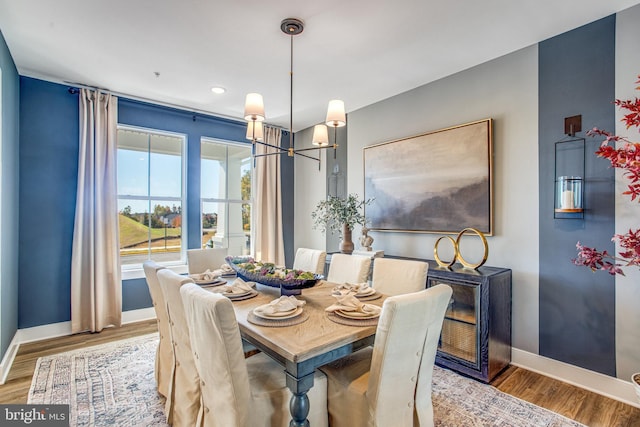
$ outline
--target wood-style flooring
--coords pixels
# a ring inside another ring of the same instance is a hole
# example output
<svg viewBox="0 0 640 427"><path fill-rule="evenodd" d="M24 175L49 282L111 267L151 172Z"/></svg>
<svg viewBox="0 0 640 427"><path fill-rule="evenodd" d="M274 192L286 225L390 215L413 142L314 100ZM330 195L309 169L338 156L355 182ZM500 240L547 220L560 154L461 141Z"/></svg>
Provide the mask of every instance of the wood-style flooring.
<svg viewBox="0 0 640 427"><path fill-rule="evenodd" d="M493 381L492 385L504 392L524 400L553 411L591 427L640 427L640 409L633 407L603 396L521 368L510 366ZM117 329L107 329L99 333L86 333L40 341L21 345L5 384L0 386L0 403L26 403L29 389L36 362L39 357L147 334L157 331L156 320L151 320L127 325Z"/></svg>

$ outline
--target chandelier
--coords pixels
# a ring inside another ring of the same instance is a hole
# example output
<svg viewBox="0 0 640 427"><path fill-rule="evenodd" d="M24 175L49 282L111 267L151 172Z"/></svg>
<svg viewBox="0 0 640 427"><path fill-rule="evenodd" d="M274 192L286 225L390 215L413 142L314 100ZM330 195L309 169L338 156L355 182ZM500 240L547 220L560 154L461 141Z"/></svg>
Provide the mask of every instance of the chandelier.
<svg viewBox="0 0 640 427"><path fill-rule="evenodd" d="M262 123L265 119L263 96L257 93L250 93L246 95L244 118L248 121L246 137L252 141L252 154L254 158L286 153L291 157L297 155L318 161L320 166L320 149L334 148L334 159L336 158L337 142L337 128L346 125L346 116L344 102L340 100L333 100L329 102L325 123L314 126L312 141L313 147L309 148L295 149L293 142L293 37L303 32L304 25L301 20L294 18L286 18L281 23L280 27L282 32L290 36L290 99L289 147L286 148L264 142ZM258 144L276 149L276 151L260 154L255 153L255 145ZM334 139L333 144L329 145L328 130L327 126L333 127ZM314 157L304 153L318 149L318 157Z"/></svg>

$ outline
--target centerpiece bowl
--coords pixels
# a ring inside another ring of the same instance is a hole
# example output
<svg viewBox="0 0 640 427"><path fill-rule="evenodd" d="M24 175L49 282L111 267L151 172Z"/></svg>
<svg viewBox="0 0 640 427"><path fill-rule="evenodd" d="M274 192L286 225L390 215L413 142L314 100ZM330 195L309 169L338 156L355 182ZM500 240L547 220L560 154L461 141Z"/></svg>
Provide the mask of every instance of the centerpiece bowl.
<svg viewBox="0 0 640 427"><path fill-rule="evenodd" d="M253 281L267 286L280 288L281 295L300 295L303 289L313 287L323 276L309 272L278 267L271 263L256 261L251 257L227 256L225 260L237 274L240 278L246 281Z"/></svg>

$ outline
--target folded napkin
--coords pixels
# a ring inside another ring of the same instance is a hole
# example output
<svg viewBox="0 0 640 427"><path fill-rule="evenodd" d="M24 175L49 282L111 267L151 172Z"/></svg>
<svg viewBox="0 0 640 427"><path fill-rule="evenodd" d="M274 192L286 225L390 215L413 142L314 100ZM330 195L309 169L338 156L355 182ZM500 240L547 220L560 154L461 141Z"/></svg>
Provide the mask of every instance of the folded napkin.
<svg viewBox="0 0 640 427"><path fill-rule="evenodd" d="M212 281L218 278L221 274L216 271L212 271L208 269L203 273L197 274L189 274L189 277L194 280L201 281Z"/></svg>
<svg viewBox="0 0 640 427"><path fill-rule="evenodd" d="M325 309L325 311L332 312L339 310L345 312L357 312L367 314L375 315L380 313L381 308L375 305L363 303L359 300L352 294L348 294L344 295L334 295L338 301Z"/></svg>
<svg viewBox="0 0 640 427"><path fill-rule="evenodd" d="M226 263L221 265L220 269L215 270L218 271L220 271L220 274L223 275L234 273L236 273L235 272L232 267L228 264L227 265Z"/></svg>
<svg viewBox="0 0 640 427"><path fill-rule="evenodd" d="M226 294L244 294L248 292L253 290L253 286L254 282L246 282L240 278L236 278L230 285L225 285L220 287L221 291Z"/></svg>
<svg viewBox="0 0 640 427"><path fill-rule="evenodd" d="M375 290L370 287L368 283L364 282L365 283L354 284L346 283L335 286L332 290L332 295L336 296L341 295L354 294L363 295L367 295L375 292Z"/></svg>
<svg viewBox="0 0 640 427"><path fill-rule="evenodd" d="M254 311L259 314L264 314L271 315L282 312L288 312L294 309L302 306L306 304L306 301L296 299L295 296L282 296L274 300L269 303L255 308Z"/></svg>

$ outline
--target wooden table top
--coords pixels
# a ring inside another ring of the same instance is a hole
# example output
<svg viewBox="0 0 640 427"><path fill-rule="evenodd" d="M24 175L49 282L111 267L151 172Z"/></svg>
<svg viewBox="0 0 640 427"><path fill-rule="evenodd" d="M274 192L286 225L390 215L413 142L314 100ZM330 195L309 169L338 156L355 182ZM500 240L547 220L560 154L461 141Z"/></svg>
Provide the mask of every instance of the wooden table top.
<svg viewBox="0 0 640 427"><path fill-rule="evenodd" d="M261 305L266 304L280 296L280 289L257 284L256 288L259 292L258 296L245 300L233 302L239 327L242 335L252 341L256 341L289 362L299 363L361 339L374 335L376 331L376 326L351 326L339 324L328 318L325 308L337 301L330 293L335 284L321 280L316 286L302 290L302 294L295 297L306 302L303 309L310 316L308 320L296 325L281 327L267 327L250 323L247 319L249 313L255 308ZM385 296L366 303L382 306Z"/></svg>

